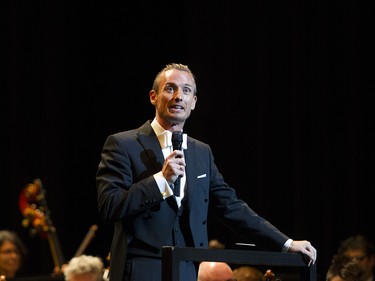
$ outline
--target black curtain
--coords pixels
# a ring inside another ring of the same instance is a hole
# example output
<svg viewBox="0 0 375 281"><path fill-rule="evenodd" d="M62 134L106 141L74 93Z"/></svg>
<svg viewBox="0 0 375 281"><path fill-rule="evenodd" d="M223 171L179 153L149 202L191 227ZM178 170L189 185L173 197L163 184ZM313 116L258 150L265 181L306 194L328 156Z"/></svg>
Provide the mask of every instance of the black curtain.
<svg viewBox="0 0 375 281"><path fill-rule="evenodd" d="M105 259L110 247L112 227L101 223L97 214L95 180L95 174L104 140L108 134L136 127L155 115L147 97L155 75L166 63L177 62L188 64L198 78L198 105L185 127L186 133L211 145L218 166L226 180L253 209L294 239L309 239L318 250L318 276L323 280L331 258L341 240L358 232L374 239L372 197L369 193L374 186L374 62L373 3L346 1L315 1L302 3L295 1L237 3L225 1L210 3L192 1L139 3L112 1L9 1L2 4L6 27L2 97L1 172L2 184L0 229L12 229L19 233L30 250L23 274L49 273L54 268L48 243L43 237L29 235L29 229L20 225L23 218L18 206L19 196L25 185L40 177L45 188L48 205L66 261L72 257L92 224L100 226L86 251ZM210 237L221 239L229 246L239 238L215 222L210 223Z"/></svg>

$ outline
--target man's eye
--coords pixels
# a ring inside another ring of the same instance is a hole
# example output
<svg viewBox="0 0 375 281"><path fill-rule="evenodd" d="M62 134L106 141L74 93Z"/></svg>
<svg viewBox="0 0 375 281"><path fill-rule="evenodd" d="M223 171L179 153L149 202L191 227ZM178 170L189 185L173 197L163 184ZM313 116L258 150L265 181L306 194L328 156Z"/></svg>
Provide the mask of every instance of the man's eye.
<svg viewBox="0 0 375 281"><path fill-rule="evenodd" d="M185 88L183 89L184 93L188 94L192 92L191 88Z"/></svg>
<svg viewBox="0 0 375 281"><path fill-rule="evenodd" d="M166 86L165 89L165 91L169 93L173 93L174 91L173 87L171 86Z"/></svg>

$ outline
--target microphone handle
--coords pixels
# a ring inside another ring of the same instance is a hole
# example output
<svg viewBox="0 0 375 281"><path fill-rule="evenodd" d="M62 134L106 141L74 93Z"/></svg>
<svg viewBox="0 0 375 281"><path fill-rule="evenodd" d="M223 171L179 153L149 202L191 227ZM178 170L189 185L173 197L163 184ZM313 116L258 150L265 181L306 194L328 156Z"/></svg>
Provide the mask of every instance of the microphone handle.
<svg viewBox="0 0 375 281"><path fill-rule="evenodd" d="M176 131L172 133L172 141L173 149L176 150L182 150L183 135L182 131ZM174 183L174 195L178 197L180 196L180 177L178 177Z"/></svg>
<svg viewBox="0 0 375 281"><path fill-rule="evenodd" d="M173 191L175 196L179 197L180 195L180 180L181 180L179 176L174 183L174 186Z"/></svg>

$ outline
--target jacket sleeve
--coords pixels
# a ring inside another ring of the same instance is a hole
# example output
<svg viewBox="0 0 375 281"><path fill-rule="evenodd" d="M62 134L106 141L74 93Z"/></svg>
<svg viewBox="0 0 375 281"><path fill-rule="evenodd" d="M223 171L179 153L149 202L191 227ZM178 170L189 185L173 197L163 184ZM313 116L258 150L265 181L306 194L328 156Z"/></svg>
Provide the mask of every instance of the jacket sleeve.
<svg viewBox="0 0 375 281"><path fill-rule="evenodd" d="M100 217L104 222L109 223L125 219L130 219L138 215L145 210L150 208L161 202L163 198L152 174L158 167L153 170L148 170L146 165L154 165L148 161L146 156L142 159L144 149L135 138L135 134L127 133L112 135L107 138L104 144L96 176L96 181L98 200L98 206Z"/></svg>

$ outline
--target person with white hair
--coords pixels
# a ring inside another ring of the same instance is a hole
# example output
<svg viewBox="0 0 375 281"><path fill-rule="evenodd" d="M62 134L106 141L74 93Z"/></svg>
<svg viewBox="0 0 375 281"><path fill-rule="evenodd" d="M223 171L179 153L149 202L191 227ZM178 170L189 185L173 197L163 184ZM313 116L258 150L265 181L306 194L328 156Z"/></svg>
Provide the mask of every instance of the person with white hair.
<svg viewBox="0 0 375 281"><path fill-rule="evenodd" d="M72 258L69 262L64 268L63 272L64 272L65 281L103 281L104 265L102 261L99 257L88 255L83 255L76 257Z"/></svg>

